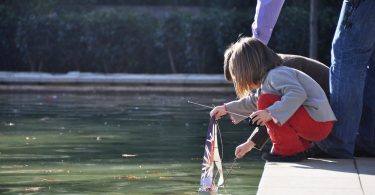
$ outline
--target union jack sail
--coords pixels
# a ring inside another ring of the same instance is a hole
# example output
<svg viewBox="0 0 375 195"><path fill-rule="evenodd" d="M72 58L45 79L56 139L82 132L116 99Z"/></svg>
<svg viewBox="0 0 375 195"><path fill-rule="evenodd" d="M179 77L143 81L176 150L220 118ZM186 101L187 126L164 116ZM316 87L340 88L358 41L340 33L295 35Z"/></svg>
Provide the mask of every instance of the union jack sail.
<svg viewBox="0 0 375 195"><path fill-rule="evenodd" d="M217 191L219 187L223 186L224 182L224 178L222 168L222 164L218 148L217 135L217 131L218 127L214 117L211 117L208 128L205 144L204 154L203 159L201 176L200 185L199 191ZM215 185L215 181L214 174L215 165L220 176L218 180L217 185Z"/></svg>

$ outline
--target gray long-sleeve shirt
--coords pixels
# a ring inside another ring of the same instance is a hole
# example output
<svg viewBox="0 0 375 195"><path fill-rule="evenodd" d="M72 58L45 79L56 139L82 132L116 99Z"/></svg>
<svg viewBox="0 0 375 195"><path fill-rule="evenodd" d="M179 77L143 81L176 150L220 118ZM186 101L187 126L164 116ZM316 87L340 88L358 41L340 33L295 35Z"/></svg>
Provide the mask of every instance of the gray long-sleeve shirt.
<svg viewBox="0 0 375 195"><path fill-rule="evenodd" d="M331 108L327 98L323 90L318 83L306 74L298 70L284 66L279 66L269 71L269 72L262 83L260 89L245 98L227 103L226 106L227 110L231 112L243 115L248 116L253 112L257 110L257 104L259 95L264 94L272 94L281 96L281 100L268 107L267 109L278 122L279 125L283 125L297 110L300 106L304 106L306 110L313 119L319 122L332 121L336 121L336 118ZM232 121L236 124L246 118L232 114L231 115Z"/></svg>

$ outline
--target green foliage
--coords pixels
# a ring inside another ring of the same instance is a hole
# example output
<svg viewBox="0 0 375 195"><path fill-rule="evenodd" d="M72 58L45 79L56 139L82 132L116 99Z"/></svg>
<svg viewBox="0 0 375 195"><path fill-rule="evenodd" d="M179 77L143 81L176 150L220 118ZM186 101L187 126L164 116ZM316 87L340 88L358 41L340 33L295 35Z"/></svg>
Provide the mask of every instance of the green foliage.
<svg viewBox="0 0 375 195"><path fill-rule="evenodd" d="M155 57L154 48L152 42L155 40L153 32L156 22L155 18L145 16L125 15L109 12L105 13L95 12L85 14L70 13L59 16L45 16L25 18L19 21L16 43L18 48L25 63L30 65L32 71L65 72L70 70L74 70L96 72L140 72L144 71L149 72L155 69L154 67L144 67L144 65L153 65L153 57Z"/></svg>
<svg viewBox="0 0 375 195"><path fill-rule="evenodd" d="M319 59L323 62L326 62L327 65L330 65L330 56L331 44L334 34L335 30L338 20L339 12L340 8L325 7L325 8L318 17L318 55Z"/></svg>
<svg viewBox="0 0 375 195"><path fill-rule="evenodd" d="M15 30L17 26L17 17L11 10L6 7L2 5L0 5L0 66L2 70L7 70L11 69L11 64L22 64L18 58L18 52L16 47L14 43L15 34Z"/></svg>
<svg viewBox="0 0 375 195"><path fill-rule="evenodd" d="M0 5L0 70L61 72L76 71L113 73L117 72L140 73L218 73L222 72L223 53L229 44L237 40L239 35L250 36L252 19L254 8L245 9L227 9L219 8L228 1L220 1L220 6L214 7L189 8L193 11L183 12L175 11L158 15L151 12L135 12L132 7L113 9L101 9L95 0L85 0L78 4L72 0L61 1L57 0L50 0L42 6L41 0L19 1L4 0ZM308 49L308 6L295 5L284 8L274 31L270 44L277 52L307 55ZM319 54L321 58L328 61L331 36L336 22L335 10L328 8L323 8L319 17ZM26 10L25 5L31 6Z"/></svg>
<svg viewBox="0 0 375 195"><path fill-rule="evenodd" d="M289 53L302 55L306 56L308 55L309 35L309 11L305 9L301 9L300 6L293 6L289 7L285 7L282 11L281 15L276 25L271 38L269 45L272 48L281 53Z"/></svg>
<svg viewBox="0 0 375 195"><path fill-rule="evenodd" d="M137 5L144 6L144 5L148 6L152 5L153 6L190 6L211 7L217 7L234 8L232 7L241 8L248 8L255 5L256 1L231 0L209 0L211 1L203 0L97 0L96 3L100 5Z"/></svg>

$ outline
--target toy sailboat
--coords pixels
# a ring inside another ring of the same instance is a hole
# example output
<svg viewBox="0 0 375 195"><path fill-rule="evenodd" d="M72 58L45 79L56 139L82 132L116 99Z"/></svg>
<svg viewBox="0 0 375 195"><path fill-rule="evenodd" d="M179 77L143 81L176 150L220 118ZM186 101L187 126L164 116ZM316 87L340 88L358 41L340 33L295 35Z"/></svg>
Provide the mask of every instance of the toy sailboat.
<svg viewBox="0 0 375 195"><path fill-rule="evenodd" d="M219 152L218 147L217 134L218 126L215 120L215 117L211 117L208 128L205 144L204 154L203 159L201 176L199 192L205 192L218 191L218 187L223 187L224 181L223 171L222 167L222 163ZM215 170L215 166L216 166L219 177L216 185L215 183L215 175L214 174Z"/></svg>

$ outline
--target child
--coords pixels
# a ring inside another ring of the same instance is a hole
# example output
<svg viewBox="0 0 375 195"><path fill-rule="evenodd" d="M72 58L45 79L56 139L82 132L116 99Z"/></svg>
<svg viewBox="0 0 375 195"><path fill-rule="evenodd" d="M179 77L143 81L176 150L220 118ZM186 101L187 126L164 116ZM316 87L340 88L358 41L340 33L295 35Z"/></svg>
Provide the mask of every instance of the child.
<svg viewBox="0 0 375 195"><path fill-rule="evenodd" d="M242 99L237 101L233 101L223 105L215 107L210 113L211 117L215 115L216 119L226 114L228 111L248 116L256 123L267 127L273 146L271 152L262 156L266 161L300 161L306 158L304 151L310 148L312 141L319 141L328 136L336 119L329 104L328 100L322 88L310 77L301 71L281 65L283 60L275 53L261 42L253 38L242 38L227 50L226 55L230 54L230 58L228 58L230 76L233 82L237 96ZM248 141L236 148L236 157L240 158L247 152L246 149L251 148L252 143ZM236 124L245 118L232 114L230 119Z"/></svg>

